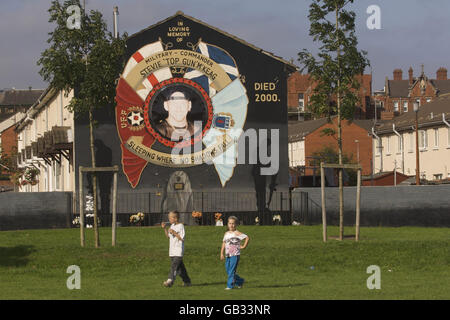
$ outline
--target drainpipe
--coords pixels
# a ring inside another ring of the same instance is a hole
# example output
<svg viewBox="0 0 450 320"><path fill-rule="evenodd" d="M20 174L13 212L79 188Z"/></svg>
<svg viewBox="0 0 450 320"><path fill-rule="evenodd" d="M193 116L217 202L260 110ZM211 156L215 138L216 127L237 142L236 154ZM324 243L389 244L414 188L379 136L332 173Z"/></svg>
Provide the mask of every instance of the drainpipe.
<svg viewBox="0 0 450 320"><path fill-rule="evenodd" d="M375 131L373 126L372 128L372 135L376 138L378 142L378 146L380 157L380 172L383 172L383 158L382 151L381 138L375 134ZM375 163L375 155L373 155L374 159L374 165ZM374 167L375 169L375 164Z"/></svg>
<svg viewBox="0 0 450 320"><path fill-rule="evenodd" d="M446 121L445 117L445 113L442 113L442 120L444 123L445 124L450 128L450 123Z"/></svg>
<svg viewBox="0 0 450 320"><path fill-rule="evenodd" d="M61 161L60 166L60 183L61 191L64 191L65 187L64 189L65 184L63 164L64 162L62 157L60 157ZM60 123L62 128L64 125L64 119L63 112L64 108L63 103L63 92L61 89L60 94Z"/></svg>
<svg viewBox="0 0 450 320"><path fill-rule="evenodd" d="M442 119L445 125L446 124L448 128L448 130L450 130L450 123L446 121L445 117L445 113L442 113ZM448 175L448 172L447 173Z"/></svg>
<svg viewBox="0 0 450 320"><path fill-rule="evenodd" d="M404 175L404 151L403 138L399 133L399 132L395 130L395 124L393 124L393 132L399 137L401 142L402 156L402 172Z"/></svg>

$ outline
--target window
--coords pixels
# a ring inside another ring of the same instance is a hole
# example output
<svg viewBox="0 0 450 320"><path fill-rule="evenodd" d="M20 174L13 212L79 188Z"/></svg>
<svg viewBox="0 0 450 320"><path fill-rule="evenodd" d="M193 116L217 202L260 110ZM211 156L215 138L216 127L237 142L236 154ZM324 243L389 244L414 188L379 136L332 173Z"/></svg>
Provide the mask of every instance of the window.
<svg viewBox="0 0 450 320"><path fill-rule="evenodd" d="M420 99L416 99L415 102L418 103L419 108L421 104Z"/></svg>
<svg viewBox="0 0 450 320"><path fill-rule="evenodd" d="M60 190L60 189L61 165L56 160L54 163L53 170L54 168L55 186L55 190Z"/></svg>
<svg viewBox="0 0 450 320"><path fill-rule="evenodd" d="M398 112L399 110L399 103L400 102L396 101L394 103L394 112Z"/></svg>
<svg viewBox="0 0 450 320"><path fill-rule="evenodd" d="M434 147L436 150L439 146L439 131L438 129L434 129Z"/></svg>
<svg viewBox="0 0 450 320"><path fill-rule="evenodd" d="M423 150L427 150L426 149L428 145L427 136L427 132L424 130L420 130L419 133L419 148Z"/></svg>
<svg viewBox="0 0 450 320"><path fill-rule="evenodd" d="M413 152L414 148L414 135L411 131L408 135L409 137L409 150L407 151L412 152Z"/></svg>
<svg viewBox="0 0 450 320"><path fill-rule="evenodd" d="M408 112L408 103L409 102L405 101L403 103L403 112Z"/></svg>
<svg viewBox="0 0 450 320"><path fill-rule="evenodd" d="M401 153L402 151L402 138L401 136L397 136L397 153Z"/></svg>
<svg viewBox="0 0 450 320"><path fill-rule="evenodd" d="M443 174L435 174L433 175L435 180L442 180Z"/></svg>
<svg viewBox="0 0 450 320"><path fill-rule="evenodd" d="M303 93L299 93L298 96L298 108L302 111L304 111L304 95Z"/></svg>
<svg viewBox="0 0 450 320"><path fill-rule="evenodd" d="M448 137L447 138L448 145L450 148L450 128L447 128Z"/></svg>
<svg viewBox="0 0 450 320"><path fill-rule="evenodd" d="M376 101L376 108L381 109L383 109L383 102L381 101Z"/></svg>
<svg viewBox="0 0 450 320"><path fill-rule="evenodd" d="M386 140L386 153L388 156L391 152L390 151L390 137L387 137Z"/></svg>

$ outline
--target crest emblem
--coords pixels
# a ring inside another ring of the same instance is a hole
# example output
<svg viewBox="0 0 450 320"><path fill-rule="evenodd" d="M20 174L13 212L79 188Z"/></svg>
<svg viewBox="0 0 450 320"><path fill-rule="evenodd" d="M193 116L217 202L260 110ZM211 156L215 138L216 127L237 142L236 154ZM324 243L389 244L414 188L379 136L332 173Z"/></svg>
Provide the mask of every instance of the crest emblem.
<svg viewBox="0 0 450 320"><path fill-rule="evenodd" d="M165 50L161 41L157 41L141 48L133 54L126 64L116 89L116 122L121 143L123 170L131 186L136 187L147 164L172 167L188 167L205 163L214 164L223 187L233 174L237 156L234 145L241 134L246 119L248 101L246 90L241 81L236 63L230 54L221 48L201 41L189 50L181 49ZM194 151L188 154L174 155L174 150L183 149L194 146ZM181 70L184 72L173 74L174 70Z"/></svg>

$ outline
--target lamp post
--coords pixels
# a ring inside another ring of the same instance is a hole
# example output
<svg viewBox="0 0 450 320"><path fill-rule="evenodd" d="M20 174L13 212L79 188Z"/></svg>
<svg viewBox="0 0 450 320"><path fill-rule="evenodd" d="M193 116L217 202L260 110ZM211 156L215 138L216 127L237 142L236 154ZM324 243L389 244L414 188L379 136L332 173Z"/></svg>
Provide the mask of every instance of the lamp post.
<svg viewBox="0 0 450 320"><path fill-rule="evenodd" d="M420 173L419 154L419 143L418 124L418 116L419 106L418 102L414 102L413 106L414 106L415 117L415 121L416 141L416 185L420 185Z"/></svg>
<svg viewBox="0 0 450 320"><path fill-rule="evenodd" d="M357 147L357 161L358 165L360 163L359 150L359 140L355 140L354 142L356 143Z"/></svg>

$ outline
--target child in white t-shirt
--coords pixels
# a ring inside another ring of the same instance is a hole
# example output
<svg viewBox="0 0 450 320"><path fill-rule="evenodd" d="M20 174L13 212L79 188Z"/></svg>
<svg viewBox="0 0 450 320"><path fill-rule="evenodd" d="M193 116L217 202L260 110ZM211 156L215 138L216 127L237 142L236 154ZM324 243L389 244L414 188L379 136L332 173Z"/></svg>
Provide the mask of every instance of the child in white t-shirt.
<svg viewBox="0 0 450 320"><path fill-rule="evenodd" d="M224 260L226 255L225 266L228 275L227 286L225 289L228 290L235 288L233 287L241 288L243 285L244 279L238 276L236 272L237 268L240 258L240 250L246 248L248 244L249 237L236 229L239 222L237 217L233 216L230 216L227 223L228 229L224 236L220 256L221 260ZM245 239L243 246L239 243Z"/></svg>
<svg viewBox="0 0 450 320"><path fill-rule="evenodd" d="M164 222L160 225L164 228L165 234L169 239L169 255L171 259L171 267L168 278L163 284L164 286L168 287L172 286L176 276L178 273L183 280L183 286L191 286L191 281L188 275L182 259L184 254L184 242L185 234L184 225L179 222L179 211L170 211L168 217L171 224L169 228L165 228L165 224Z"/></svg>

